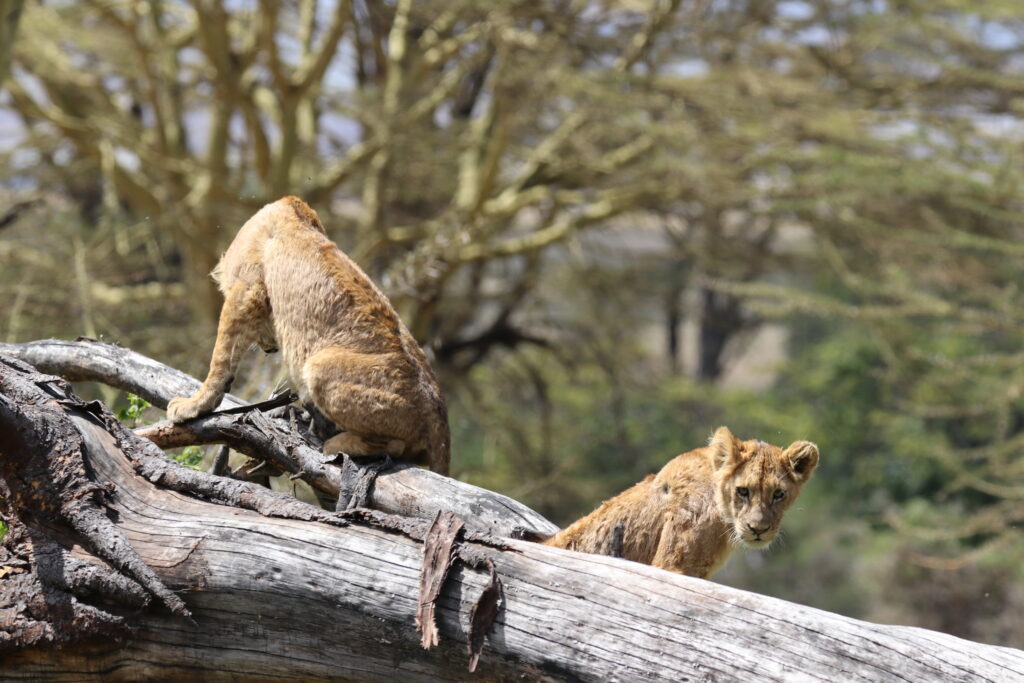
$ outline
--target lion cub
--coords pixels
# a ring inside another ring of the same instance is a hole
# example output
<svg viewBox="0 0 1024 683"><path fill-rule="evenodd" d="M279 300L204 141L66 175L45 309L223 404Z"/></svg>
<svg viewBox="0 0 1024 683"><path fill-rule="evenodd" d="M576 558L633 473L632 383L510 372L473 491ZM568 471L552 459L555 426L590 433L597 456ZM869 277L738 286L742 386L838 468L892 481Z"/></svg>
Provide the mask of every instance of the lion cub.
<svg viewBox="0 0 1024 683"><path fill-rule="evenodd" d="M783 515L811 475L820 458L816 444L798 440L785 449L757 440L740 441L725 427L718 428L707 446L679 455L654 474L601 505L598 509L547 540L546 545L597 554L611 554L616 525L621 525L621 557L704 579L720 569L738 543L763 549L777 536Z"/></svg>
<svg viewBox="0 0 1024 683"><path fill-rule="evenodd" d="M336 427L328 432L344 431L325 441L324 452L342 452L355 456L388 453L428 465L433 471L448 474L450 454L449 433L446 405L424 353L399 318L392 305L366 274L327 237L316 212L297 197L286 197L264 207L245 223L212 274L225 296L208 376L193 397L172 399L166 411L171 422L181 422L212 411L228 391L243 352L256 342L266 353L280 349L294 389L319 422L323 416Z"/></svg>

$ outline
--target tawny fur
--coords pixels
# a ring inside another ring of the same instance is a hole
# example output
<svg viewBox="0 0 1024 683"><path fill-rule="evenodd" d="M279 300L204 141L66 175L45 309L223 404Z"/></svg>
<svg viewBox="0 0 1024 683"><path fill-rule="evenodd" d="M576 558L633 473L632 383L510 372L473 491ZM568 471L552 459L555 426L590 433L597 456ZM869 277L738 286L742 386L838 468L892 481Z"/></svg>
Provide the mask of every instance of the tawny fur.
<svg viewBox="0 0 1024 683"><path fill-rule="evenodd" d="M708 578L726 562L737 543L764 549L778 534L781 520L820 460L816 444L797 440L785 449L757 440L740 441L724 426L713 434L709 446L678 455L658 472L604 503L599 508L546 541L547 545L590 553L610 554L615 527L622 524L622 557L699 578Z"/></svg>
<svg viewBox="0 0 1024 683"><path fill-rule="evenodd" d="M446 404L424 354L385 296L349 257L327 238L316 212L298 198L286 197L263 208L244 224L213 273L225 297L208 377L192 398L173 398L167 409L168 418L176 423L213 411L228 390L242 355L254 342L268 352L280 349L294 390L343 432L325 442L325 451L362 455L388 453L428 465L434 472L449 473L450 441Z"/></svg>

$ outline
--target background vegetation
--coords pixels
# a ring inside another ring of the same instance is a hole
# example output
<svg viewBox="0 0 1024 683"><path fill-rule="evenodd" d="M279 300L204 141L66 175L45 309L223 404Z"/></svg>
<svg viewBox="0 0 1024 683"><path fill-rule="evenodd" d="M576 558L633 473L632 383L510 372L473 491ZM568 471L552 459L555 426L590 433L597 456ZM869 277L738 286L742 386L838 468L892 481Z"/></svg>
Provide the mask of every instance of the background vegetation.
<svg viewBox="0 0 1024 683"><path fill-rule="evenodd" d="M1024 647L1024 397L1023 269L1024 9L1016 0L558 0L491 3L468 0L44 0L0 0L0 336L8 341L85 335L119 342L198 375L204 374L219 303L207 273L246 216L283 194L300 194L318 209L332 236L386 288L417 337L431 349L451 404L454 475L510 494L564 524L727 424L738 434L780 444L807 437L820 445L823 465L787 521L787 536L767 553L741 553L717 580L855 616L935 628L978 640ZM274 364L254 355L240 393L262 398L280 380Z"/></svg>

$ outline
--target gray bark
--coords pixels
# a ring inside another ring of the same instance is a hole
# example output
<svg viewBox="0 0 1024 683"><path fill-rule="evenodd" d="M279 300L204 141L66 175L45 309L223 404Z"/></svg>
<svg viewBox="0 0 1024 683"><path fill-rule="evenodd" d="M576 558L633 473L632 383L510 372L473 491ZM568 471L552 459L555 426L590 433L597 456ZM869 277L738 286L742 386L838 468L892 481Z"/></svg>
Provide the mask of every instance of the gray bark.
<svg viewBox="0 0 1024 683"><path fill-rule="evenodd" d="M175 396L189 396L197 390L201 382L185 373L121 346L87 339L73 340L46 339L19 344L0 343L0 353L27 362L42 372L59 376L71 381L97 381L132 393L159 407L164 407ZM242 406L246 402L228 393L218 408L220 410Z"/></svg>
<svg viewBox="0 0 1024 683"><path fill-rule="evenodd" d="M22 562L7 560L14 573L0 580L0 662L6 680L137 680L145 678L224 680L312 679L387 680L466 680L471 612L490 585L489 563L503 584L503 594L476 673L483 681L501 678L614 681L655 680L1012 680L1024 677L1024 651L978 644L918 628L876 625L615 558L589 555L467 533L457 537L447 578L441 581L436 606L439 646L423 650L413 622L419 610L425 522L374 513L329 513L255 486L181 468L161 457L154 445L120 426L101 405L78 402L67 387L0 360L0 478L13 531L26 530ZM148 591L161 600L140 611L137 590L116 607L78 592L76 609L104 610L111 616L96 620L99 639L83 632L56 649L44 637L32 646L3 649L5 628L19 616L40 621L61 611L39 609L31 596L4 594L13 577L24 577L39 548L60 544L74 559L97 564L93 529L68 523L77 510L70 502L86 498L105 508L105 518L131 545L115 552L140 557L162 583L183 601L192 618L170 615L160 591L140 578ZM38 497L58 490L65 486L60 506Z"/></svg>
<svg viewBox="0 0 1024 683"><path fill-rule="evenodd" d="M559 528L531 509L506 496L419 468L398 463L380 473L370 491L369 506L380 511L431 520L440 510L449 511L464 519L469 530L504 536L547 537ZM138 431L165 449L196 444L225 443L246 455L266 460L281 470L296 475L325 495L336 499L342 483L341 469L323 455L308 431L299 431L288 415L274 418L275 411L269 417L261 413L239 414L216 414L194 420L181 427L163 421ZM0 352L27 362L44 372L55 374L71 381L96 381L139 395L157 407L164 408L172 397L191 395L201 383L187 374L123 347L96 341L41 340L22 344L0 344ZM227 395L218 410L233 409L245 405L241 398Z"/></svg>

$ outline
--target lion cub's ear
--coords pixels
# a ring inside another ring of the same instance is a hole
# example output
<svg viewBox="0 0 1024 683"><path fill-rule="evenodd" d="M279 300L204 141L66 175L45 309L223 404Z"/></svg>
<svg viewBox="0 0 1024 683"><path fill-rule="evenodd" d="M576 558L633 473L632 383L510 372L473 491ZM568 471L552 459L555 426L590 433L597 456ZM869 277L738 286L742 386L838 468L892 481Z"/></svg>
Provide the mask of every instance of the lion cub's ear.
<svg viewBox="0 0 1024 683"><path fill-rule="evenodd" d="M714 467L717 470L736 461L739 457L740 453L741 443L731 432L727 427L723 426L718 428L712 436L709 442L709 447L712 453L712 459Z"/></svg>
<svg viewBox="0 0 1024 683"><path fill-rule="evenodd" d="M806 441L796 441L786 448L783 454L783 459L788 465L796 480L801 483L809 479L819 460L819 451L816 444Z"/></svg>

